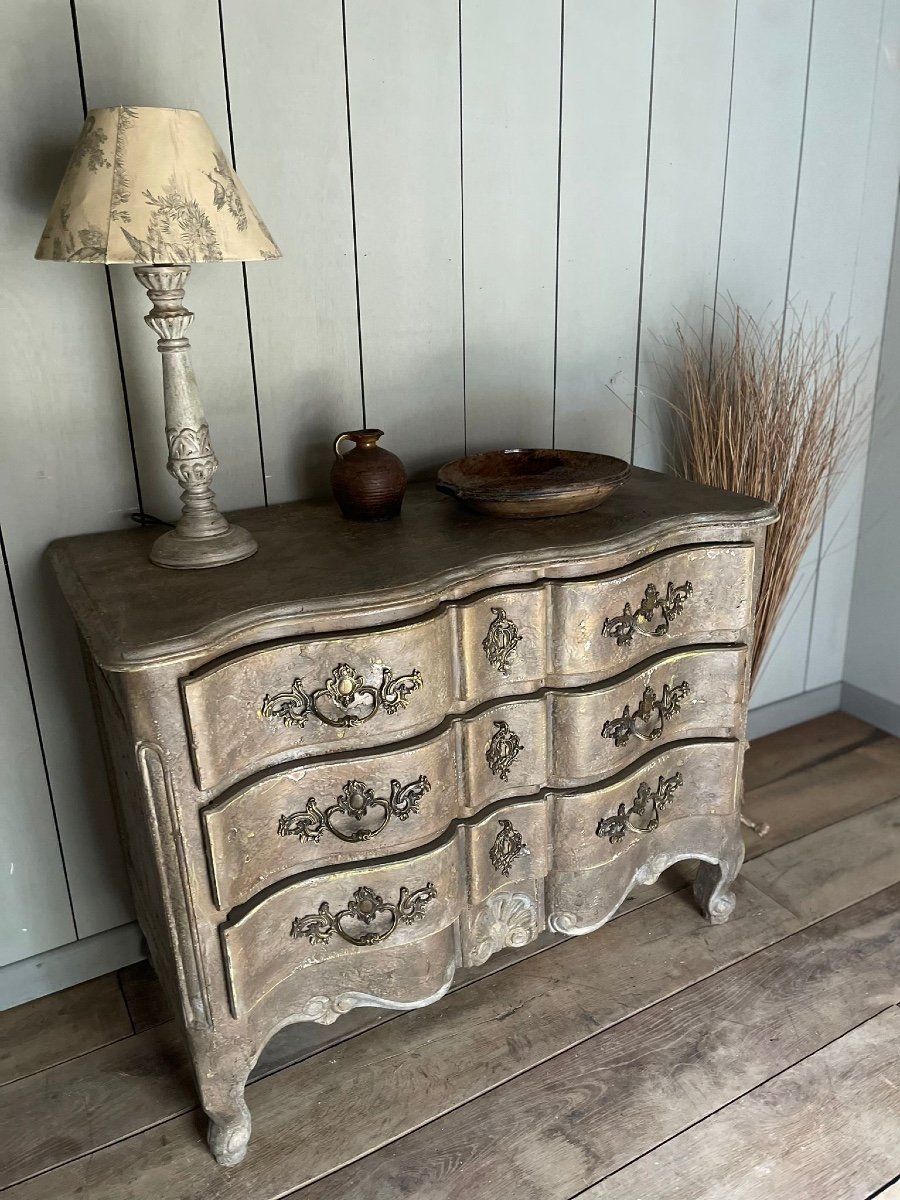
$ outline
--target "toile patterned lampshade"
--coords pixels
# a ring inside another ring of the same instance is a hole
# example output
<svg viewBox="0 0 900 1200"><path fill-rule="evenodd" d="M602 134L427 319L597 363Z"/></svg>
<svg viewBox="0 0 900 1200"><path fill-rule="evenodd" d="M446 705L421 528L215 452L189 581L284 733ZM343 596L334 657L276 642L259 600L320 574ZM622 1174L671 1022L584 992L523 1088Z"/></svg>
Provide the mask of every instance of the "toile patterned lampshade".
<svg viewBox="0 0 900 1200"><path fill-rule="evenodd" d="M75 262L151 265L280 258L279 250L201 114L193 110L120 106L89 111L35 254L38 259Z"/></svg>

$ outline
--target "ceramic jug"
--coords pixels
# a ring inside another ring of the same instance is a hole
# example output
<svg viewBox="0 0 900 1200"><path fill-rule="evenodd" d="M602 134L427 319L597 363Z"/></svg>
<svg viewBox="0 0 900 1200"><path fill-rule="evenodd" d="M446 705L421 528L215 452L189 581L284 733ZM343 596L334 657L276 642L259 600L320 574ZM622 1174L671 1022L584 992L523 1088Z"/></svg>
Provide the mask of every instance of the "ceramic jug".
<svg viewBox="0 0 900 1200"><path fill-rule="evenodd" d="M334 441L335 460L331 472L331 485L334 496L344 516L350 520L370 521L385 520L399 515L407 483L406 473L402 463L396 455L377 445L384 432L375 428L341 433ZM341 445L345 440L354 443L353 448L342 454Z"/></svg>

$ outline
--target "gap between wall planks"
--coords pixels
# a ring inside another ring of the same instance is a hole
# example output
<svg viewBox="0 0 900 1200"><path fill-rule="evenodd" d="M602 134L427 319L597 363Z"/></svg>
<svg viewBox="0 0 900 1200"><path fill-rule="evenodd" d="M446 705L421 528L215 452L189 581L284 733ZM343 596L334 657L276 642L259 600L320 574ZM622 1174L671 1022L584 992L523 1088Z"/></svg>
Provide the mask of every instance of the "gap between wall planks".
<svg viewBox="0 0 900 1200"><path fill-rule="evenodd" d="M26 8L3 49L27 67L34 38L59 69L24 73L17 85L21 145L52 142L69 119L72 140L80 117L76 47L69 31L76 20L87 103L178 103L205 109L287 251L284 261L249 266L246 297L237 267L197 268L189 292L197 312L195 357L222 466L217 487L225 506L268 498L279 501L324 486L330 433L361 421L359 344L377 419L393 423L415 466L458 454L468 418L473 439L518 440L556 422L556 439L588 444L591 394L600 391L597 448L626 445L635 373L626 378L643 303L642 362L653 357L653 333L690 291L674 266L695 213L659 157L678 112L695 111L690 71L682 90L670 73L683 35L705 11L703 0L639 0L622 19L610 0L530 0L510 26L510 0L457 6L458 88L452 78L453 3L439 0L443 34L427 42L434 94L408 66L421 58L413 35L378 41L367 5L347 0L345 24L331 0L197 3L189 35L151 58L160 23L178 26L172 0L117 5L113 0L44 0ZM94 272L33 265L29 255L60 169L47 161L45 192L27 198L34 229L24 221L19 296L42 300L30 329L45 329L47 305L59 310L52 340L41 337L39 376L16 377L7 394L40 394L54 412L16 411L11 431L10 493L0 493L0 514L10 541L10 579L22 616L22 633L63 853L44 903L59 911L29 925L18 955L35 954L70 938L68 900L82 936L128 917L102 774L68 623L59 619L53 586L33 565L49 537L115 524L135 502L126 426L134 429L140 485L151 509L175 505L175 490L164 469L158 358L142 319L146 301L128 271L113 271L113 316L121 333L123 378L119 379L107 316L110 300ZM844 260L853 255L851 310L864 322L883 309L882 225L890 226L895 178L897 74L885 56L897 32L900 5L883 0L868 0L846 35L846 0L817 0L811 40L803 31L810 0L784 10L775 0L739 0L732 29L733 73L726 52L715 67L716 94L731 100L716 212L701 273L736 295L765 296L764 262L781 278L790 177L798 187L791 297L805 288L799 268L816 257L816 205L841 192L830 219ZM841 647L855 526L853 500L847 518L834 507L772 664L757 687L757 704L820 682ZM777 235L758 253L737 232L748 207L769 213ZM831 175L812 177L799 159L804 108L810 147L826 138ZM16 829L20 889L27 861L40 862L45 826ZM614 125L593 120L591 72L602 94L621 73ZM385 20L403 33L421 7L408 0L386 0ZM497 372L491 358L496 322L522 350ZM761 206L748 205L746 187L759 161L769 166L770 186ZM847 184L847 151L870 115L865 155ZM856 105L828 121L827 97L847 85ZM646 206L641 188L649 126L652 162ZM21 446L42 447L41 484ZM516 245L510 213L538 233ZM88 460L121 465L113 475L82 470ZM457 176L444 159L453 152L471 168ZM436 390L446 399L431 413L421 397ZM251 334L256 355L258 429L250 356ZM495 47L500 70L484 69L486 46ZM348 170L351 132L357 169L355 195ZM36 741L29 750L36 780L43 769ZM352 208L355 203L360 239L354 266ZM378 71L380 50L391 57L389 78ZM805 52L814 53L807 103ZM467 336L471 341L471 381L464 374ZM493 151L509 177L494 179ZM375 142L385 138L388 152L381 164ZM500 199L513 180L512 209ZM665 296L667 271L679 296ZM616 16L613 40L601 25ZM555 311L556 338L544 337ZM499 276L490 263L511 263Z"/></svg>
<svg viewBox="0 0 900 1200"><path fill-rule="evenodd" d="M603 936L606 953L610 954L607 988L613 998L595 997L590 1003L604 1005L604 1020L610 1020L609 1003L620 1016L661 998L651 991L643 1001L639 998L648 983L633 964L636 947L648 945L648 975L659 977L650 965L661 952L667 964L682 959L686 962L683 986L688 986L693 971L710 974L710 938L714 937L725 955L718 965L752 951L761 936L764 943L869 894L896 873L896 852L892 860L890 844L881 844L886 820L890 837L891 819L883 803L878 807L769 852L748 867L746 872L767 871L764 877L754 878L762 893L749 886L743 909L744 919L731 928L739 945L698 923L695 913L682 896L670 896L617 920ZM126 1135L124 1131L163 1119L193 1102L187 1068L171 1023L1 1090L0 1101L23 1127L19 1135L11 1119L0 1123L22 1155L19 1170L48 1165L46 1154L75 1153L71 1140L57 1136L66 1126L66 1111L76 1102L79 1115L73 1131L75 1139L89 1137L91 1146ZM790 837L821 822L822 813L802 789L803 775L848 759L864 767L863 779L855 789L841 788L848 806L877 803L877 787L886 796L896 782L900 742L876 733L863 723L835 715L757 742L753 794L772 790L781 780L783 813L792 810L785 826ZM517 1016L504 982L517 977L521 981L513 987L533 994L535 970L541 977L557 963L560 973L568 977L559 955L585 957L585 987L597 992L596 957L585 939L576 939L528 963L520 963L494 979L471 984L456 1005L458 1012L473 1003L479 1012L483 997L505 1015L502 1028L516 1041L515 1026L524 1020L531 1030L527 1012ZM251 1106L260 1114L254 1099L260 1086L289 1088L294 1095L305 1076L292 1071L251 1087ZM85 1109L102 1108L117 1115L106 1128L81 1119ZM847 872L834 879L829 865L839 845L846 844ZM50 1143L40 1131L46 1127L48 1096L58 1096L62 1107L49 1121L55 1133ZM771 881L790 880L789 888L774 901L762 899ZM369 1033L347 1049L349 1063L364 1050ZM868 774L872 754L884 754L893 747L894 757L881 757L876 774ZM330 1076L325 1060L319 1055L308 1070ZM42 1177L47 1187L55 1178L64 1187L71 1176L59 1174ZM767 915L752 916L750 897L755 897ZM432 1034L447 1024L435 1009ZM615 970L615 956L621 952L631 965ZM189 1159L204 1153L199 1139L189 1152ZM51 1191L19 1192L23 1197L49 1195ZM145 1080L152 1077L159 1079L148 1096ZM329 1051L328 1061L344 1053L339 1046ZM478 1024L486 1032L496 1027L489 1020ZM576 1040L593 1029L582 1030L576 1021ZM627 996L616 1002L615 994L624 986ZM146 1107L147 1100L158 1109L155 1118ZM572 1013L568 1014L567 1037L571 1037ZM776 825L773 836L776 840L785 833ZM384 1029L376 1036L397 1038ZM667 987L679 987L678 980L669 979ZM325 1037L334 1036L330 1031L314 1030ZM802 797L795 807L788 797ZM425 1014L415 1014L416 1027ZM409 1016L392 1019L408 1023ZM824 819L835 819L834 809ZM441 1034L452 1039L452 1029ZM363 1138L366 1122L360 1121ZM373 1149L370 1141L362 1151ZM181 1061L181 1071L172 1070Z"/></svg>

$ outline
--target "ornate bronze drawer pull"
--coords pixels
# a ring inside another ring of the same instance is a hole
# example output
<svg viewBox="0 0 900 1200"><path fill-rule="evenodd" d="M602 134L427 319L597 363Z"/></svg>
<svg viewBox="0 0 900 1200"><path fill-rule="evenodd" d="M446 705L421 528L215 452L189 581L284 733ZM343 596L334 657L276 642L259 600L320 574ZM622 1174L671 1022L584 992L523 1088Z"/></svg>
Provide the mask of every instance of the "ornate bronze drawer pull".
<svg viewBox="0 0 900 1200"><path fill-rule="evenodd" d="M489 857L493 867L504 876L508 878L513 863L522 853L528 853L527 847L521 834L509 819L499 819L500 829L489 851Z"/></svg>
<svg viewBox="0 0 900 1200"><path fill-rule="evenodd" d="M489 663L504 675L509 675L510 659L515 655L517 647L522 640L516 625L508 618L504 609L495 607L491 609L494 617L482 642L482 647Z"/></svg>
<svg viewBox="0 0 900 1200"><path fill-rule="evenodd" d="M636 796L628 809L623 802L618 807L617 813L612 816L601 819L595 832L598 837L607 837L613 845L624 840L628 828L637 833L648 833L658 828L660 820L660 812L674 801L674 792L683 785L683 777L680 771L668 779L660 775L656 791L652 793L647 783L640 783ZM645 825L634 824L631 817L643 817L649 804L651 808L650 817Z"/></svg>
<svg viewBox="0 0 900 1200"><path fill-rule="evenodd" d="M389 798L383 799L376 797L372 788L357 780L347 781L335 803L322 810L314 797L309 797L305 810L279 816L277 832L280 837L296 836L301 842L312 841L318 843L324 828L342 841L356 843L371 839L383 830L392 816L403 822L419 810L419 801L431 786L426 776L422 775L416 780L403 785L396 780L391 780ZM381 811L380 819L374 827L341 828L332 823L335 814L342 814L360 823L371 807Z"/></svg>
<svg viewBox="0 0 900 1200"><path fill-rule="evenodd" d="M660 596L658 589L651 583L646 587L643 599L636 610L632 611L631 605L626 602L621 617L605 618L601 632L603 636L615 637L618 645L632 644L635 631L649 637L660 637L668 632L672 621L683 611L686 600L693 592L692 582L688 581L677 587L669 581L665 596ZM661 619L654 627L650 627L657 609Z"/></svg>
<svg viewBox="0 0 900 1200"><path fill-rule="evenodd" d="M378 686L368 685L353 667L342 662L334 668L324 686L306 693L299 678L294 680L290 691L264 697L259 712L259 717L283 721L285 727L304 726L311 716L329 726L351 728L369 720L381 710L390 715L407 706L410 694L423 686L423 678L418 670L395 678L390 668L383 668L382 680ZM362 711L348 711L359 703L363 705ZM323 702L327 706L324 711L320 706Z"/></svg>
<svg viewBox="0 0 900 1200"><path fill-rule="evenodd" d="M505 721L494 721L495 731L487 748L485 756L487 764L492 774L500 776L501 780L507 781L510 769L523 747L523 743L519 737Z"/></svg>
<svg viewBox="0 0 900 1200"><path fill-rule="evenodd" d="M438 894L431 882L411 893L407 887L401 887L397 904L387 903L370 887L361 887L356 890L345 908L333 914L327 901L321 903L318 912L295 918L291 924L290 937L296 939L307 937L310 944L323 944L328 942L334 933L353 945L364 946L374 945L388 938L400 921L410 924L423 918L425 905ZM381 929L368 931L367 927L386 913L386 923ZM348 921L356 922L367 928L362 933L346 927Z"/></svg>
<svg viewBox="0 0 900 1200"><path fill-rule="evenodd" d="M631 713L630 706L626 705L621 716L605 722L601 732L601 737L614 739L616 746L625 746L632 736L647 741L656 740L662 735L666 721L680 711L681 701L690 694L690 686L685 680L673 687L664 684L661 698L657 698L655 691L649 686L645 687L642 698L635 712Z"/></svg>

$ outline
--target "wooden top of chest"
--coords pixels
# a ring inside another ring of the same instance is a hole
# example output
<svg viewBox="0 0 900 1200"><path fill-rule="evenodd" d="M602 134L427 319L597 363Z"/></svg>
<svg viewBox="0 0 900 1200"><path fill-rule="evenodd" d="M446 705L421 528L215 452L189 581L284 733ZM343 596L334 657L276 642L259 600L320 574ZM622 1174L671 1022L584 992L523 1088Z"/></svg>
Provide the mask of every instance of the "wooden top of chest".
<svg viewBox="0 0 900 1200"><path fill-rule="evenodd" d="M95 658L105 669L122 671L198 654L225 653L257 640L352 627L369 627L420 615L445 600L486 588L574 573L567 565L621 553L652 553L659 543L708 540L717 526L760 526L776 519L775 509L763 502L636 468L628 482L599 508L573 516L535 520L501 520L470 512L424 483L410 486L401 518L376 525L345 521L329 498L248 510L235 516L256 538L260 551L248 560L211 570L173 571L151 565L147 556L159 529L131 530L67 538L52 543L49 553L64 593Z"/></svg>

